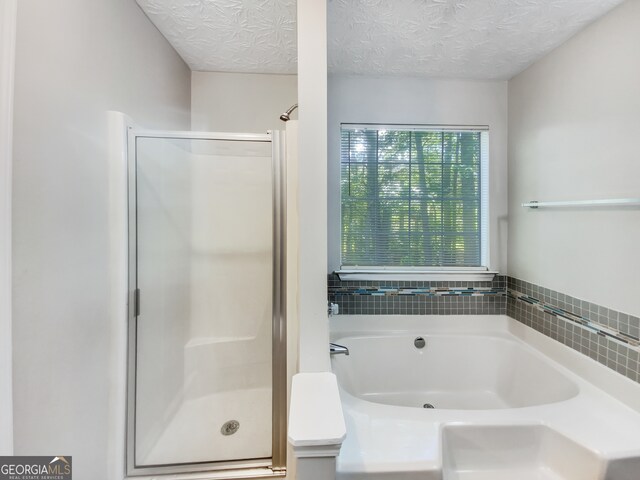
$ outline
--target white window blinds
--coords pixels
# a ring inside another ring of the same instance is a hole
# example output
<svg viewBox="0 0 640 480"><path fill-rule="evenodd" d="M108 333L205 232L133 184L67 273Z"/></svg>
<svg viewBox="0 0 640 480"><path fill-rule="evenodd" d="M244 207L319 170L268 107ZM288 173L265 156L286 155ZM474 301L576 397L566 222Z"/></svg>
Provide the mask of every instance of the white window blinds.
<svg viewBox="0 0 640 480"><path fill-rule="evenodd" d="M371 266L388 267L486 267L486 242L488 142L487 128L399 127L342 124L341 130L341 250L343 267Z"/></svg>

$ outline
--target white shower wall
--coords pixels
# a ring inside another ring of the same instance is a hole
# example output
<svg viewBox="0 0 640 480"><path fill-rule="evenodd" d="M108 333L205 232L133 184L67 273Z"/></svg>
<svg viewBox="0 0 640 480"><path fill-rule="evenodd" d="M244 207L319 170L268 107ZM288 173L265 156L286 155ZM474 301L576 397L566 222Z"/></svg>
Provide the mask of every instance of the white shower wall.
<svg viewBox="0 0 640 480"><path fill-rule="evenodd" d="M197 389L233 389L248 384L259 384L266 387L271 384L271 336L272 254L271 157L270 144L261 144L258 149L260 157L248 157L239 152L230 152L224 163L212 162L207 153L195 151L193 155L192 184L193 221L191 227L191 286L189 336L187 359L193 370L204 369L218 381L197 383Z"/></svg>

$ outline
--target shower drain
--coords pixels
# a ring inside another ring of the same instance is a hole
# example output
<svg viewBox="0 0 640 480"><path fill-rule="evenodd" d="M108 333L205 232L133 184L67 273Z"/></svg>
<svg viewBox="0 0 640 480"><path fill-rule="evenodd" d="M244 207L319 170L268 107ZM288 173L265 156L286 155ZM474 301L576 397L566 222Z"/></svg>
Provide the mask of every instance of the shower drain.
<svg viewBox="0 0 640 480"><path fill-rule="evenodd" d="M423 406L423 408L428 409L434 409L435 407L434 405L429 403L425 403Z"/></svg>
<svg viewBox="0 0 640 480"><path fill-rule="evenodd" d="M238 421L236 420L231 420L226 422L222 425L221 430L222 435L228 436L234 434L238 431L240 425Z"/></svg>

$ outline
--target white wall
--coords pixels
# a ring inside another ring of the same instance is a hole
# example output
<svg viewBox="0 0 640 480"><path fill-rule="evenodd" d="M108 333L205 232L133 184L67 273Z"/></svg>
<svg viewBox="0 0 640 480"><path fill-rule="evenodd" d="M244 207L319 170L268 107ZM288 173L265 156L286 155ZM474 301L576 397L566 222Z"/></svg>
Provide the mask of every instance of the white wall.
<svg viewBox="0 0 640 480"><path fill-rule="evenodd" d="M398 77L374 77L334 75L329 77L328 150L329 208L328 219L329 253L328 272L338 269L340 260L340 123L370 123L488 125L490 129L490 267L502 273L506 272L506 257L507 229L506 225L507 199L507 83Z"/></svg>
<svg viewBox="0 0 640 480"><path fill-rule="evenodd" d="M75 477L98 479L121 477L118 460L108 443L111 416L109 410L111 350L110 292L108 121L107 110L124 111L144 127L189 129L190 70L131 0L66 0L62 3L20 0L18 11L16 66L13 197L14 235L14 356L15 454L50 454L61 451L73 456Z"/></svg>
<svg viewBox="0 0 640 480"><path fill-rule="evenodd" d="M298 166L299 210L299 295L300 372L321 372L329 370L328 344L329 340L327 306L327 280L326 276L327 250L327 83L327 40L326 23L327 5L326 0L299 0L297 12L298 28L298 76L299 108L298 152L300 161Z"/></svg>
<svg viewBox="0 0 640 480"><path fill-rule="evenodd" d="M12 145L15 36L15 31L17 0L0 0L0 333L0 394L0 455L11 455L13 451L12 366L12 313L11 290L11 249Z"/></svg>
<svg viewBox="0 0 640 480"><path fill-rule="evenodd" d="M299 343L298 320L298 254L299 250L298 181L298 120L292 120L286 123L286 179L287 185L286 196L286 272L287 296L286 300L287 366L287 420L289 417L292 379L298 370L298 349ZM291 445L287 440L287 479L296 479L296 467L295 456Z"/></svg>
<svg viewBox="0 0 640 480"><path fill-rule="evenodd" d="M279 118L280 114L297 102L297 75L246 74L240 73L192 72L192 129L198 131L265 133L269 130L284 130L284 124Z"/></svg>
<svg viewBox="0 0 640 480"><path fill-rule="evenodd" d="M640 288L640 210L626 208L532 210L520 208L519 203L532 200L570 200L640 197L640 156L638 152L638 138L640 134L640 54L640 0L629 0L576 36L509 82L509 275L586 300L631 314L640 315L638 292Z"/></svg>

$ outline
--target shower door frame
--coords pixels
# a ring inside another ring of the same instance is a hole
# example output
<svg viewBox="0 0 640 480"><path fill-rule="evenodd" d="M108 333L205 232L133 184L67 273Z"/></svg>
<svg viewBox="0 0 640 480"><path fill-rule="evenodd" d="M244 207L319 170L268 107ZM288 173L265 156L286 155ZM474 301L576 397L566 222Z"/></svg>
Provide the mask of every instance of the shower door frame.
<svg viewBox="0 0 640 480"><path fill-rule="evenodd" d="M127 305L128 335L126 429L126 477L135 477L162 474L197 474L207 473L210 479L274 477L286 476L287 439L287 382L286 267L286 184L285 133L281 131L270 131L266 134L145 130L128 127L127 145L128 221L128 294ZM264 458L206 462L199 462L138 467L135 463L135 441L137 322L139 311L139 298L137 278L137 138L234 141L271 143L272 203L272 372L272 456Z"/></svg>

